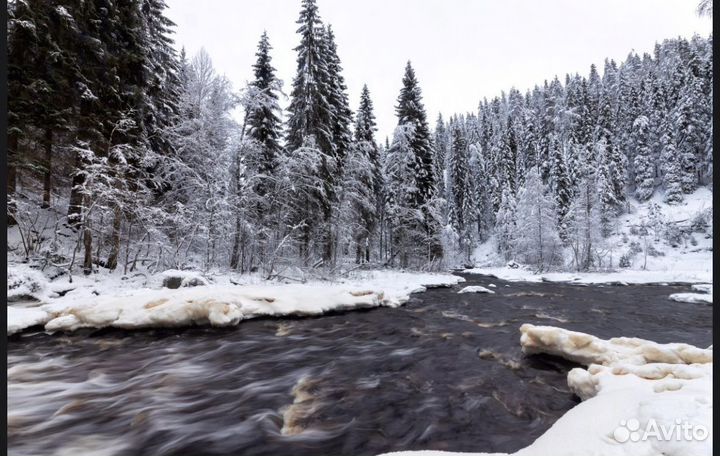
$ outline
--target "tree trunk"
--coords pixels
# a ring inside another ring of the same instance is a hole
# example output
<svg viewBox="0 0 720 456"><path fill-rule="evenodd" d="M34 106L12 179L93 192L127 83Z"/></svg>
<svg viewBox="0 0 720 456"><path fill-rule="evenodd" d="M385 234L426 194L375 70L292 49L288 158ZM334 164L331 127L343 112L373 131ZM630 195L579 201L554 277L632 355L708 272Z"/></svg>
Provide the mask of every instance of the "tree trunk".
<svg viewBox="0 0 720 456"><path fill-rule="evenodd" d="M81 170L84 165L79 152L76 152L75 161L75 167L76 173L73 177L67 215L68 215L68 222L72 228L76 229L80 226L82 219L82 214L83 196L79 189L84 183L84 176L76 172Z"/></svg>
<svg viewBox="0 0 720 456"><path fill-rule="evenodd" d="M50 206L51 183L52 163L52 155L53 133L51 128L46 128L43 140L44 156L44 162L43 164L45 169L43 179L43 197L41 205L41 208L49 208Z"/></svg>
<svg viewBox="0 0 720 456"><path fill-rule="evenodd" d="M114 211L113 209L114 215L112 227L112 232L110 242L111 243L110 250L106 266L111 271L116 269L120 250L120 234L122 218L122 212L119 206L115 204Z"/></svg>
<svg viewBox="0 0 720 456"><path fill-rule="evenodd" d="M332 213L328 211L328 213L325 218L325 230L324 236L323 251L322 258L325 264L329 266L332 264L334 248L334 239L332 227Z"/></svg>
<svg viewBox="0 0 720 456"><path fill-rule="evenodd" d="M86 218L84 226L83 239L84 248L84 252L83 271L85 275L89 275L92 271L93 264L92 247L92 233L88 224L90 222Z"/></svg>
<svg viewBox="0 0 720 456"><path fill-rule="evenodd" d="M239 214L236 218L235 230L233 246L231 256L230 265L231 269L236 270L239 264L241 235L240 236L241 222Z"/></svg>
<svg viewBox="0 0 720 456"><path fill-rule="evenodd" d="M19 140L17 132L11 131L8 138L7 167L7 175L8 179L7 184L7 196L11 198L15 195L17 183L17 168L16 159ZM7 209L7 222L8 226L16 225L17 223L14 215L16 210L15 204L9 201Z"/></svg>

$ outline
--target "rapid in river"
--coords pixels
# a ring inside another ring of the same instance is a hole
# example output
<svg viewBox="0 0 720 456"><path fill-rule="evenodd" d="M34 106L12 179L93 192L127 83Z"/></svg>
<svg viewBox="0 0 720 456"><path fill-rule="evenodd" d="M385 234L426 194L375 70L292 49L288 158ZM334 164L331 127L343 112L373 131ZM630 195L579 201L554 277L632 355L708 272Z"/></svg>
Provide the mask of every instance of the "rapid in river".
<svg viewBox="0 0 720 456"><path fill-rule="evenodd" d="M457 451L513 452L530 444L579 401L568 389L565 376L573 364L550 356L524 356L520 349L518 328L524 323L557 326L602 337L633 336L661 342L685 342L705 348L712 343L712 306L669 301L668 294L688 290L689 286L580 286L567 284L507 282L481 275L465 275L467 282L451 288L432 289L416 295L404 306L332 314L314 318L280 318L248 320L233 328L197 328L137 331L101 330L49 335L35 330L8 339L8 450L10 455L114 455L305 455L362 456L397 450L426 449ZM457 294L463 286L492 284L495 294Z"/></svg>

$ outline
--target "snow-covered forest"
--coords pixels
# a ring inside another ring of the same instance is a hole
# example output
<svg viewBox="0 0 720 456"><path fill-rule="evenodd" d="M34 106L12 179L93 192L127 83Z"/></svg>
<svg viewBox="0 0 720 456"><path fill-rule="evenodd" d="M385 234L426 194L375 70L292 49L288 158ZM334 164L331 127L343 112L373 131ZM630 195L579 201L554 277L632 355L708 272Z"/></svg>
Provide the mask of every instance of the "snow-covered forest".
<svg viewBox="0 0 720 456"><path fill-rule="evenodd" d="M425 269L472 266L477 246L488 245L504 260L527 264L541 270L592 270L627 267L631 246L607 256L606 239L618 234L619 219L636 205L659 200L674 206L701 187L712 185L712 37L676 38L657 43L652 54L629 53L624 62L606 60L603 68L590 67L588 73L556 76L523 93L514 88L478 103L477 110L427 119L419 76L408 61L395 106L375 106L370 88L364 86L360 100L349 100L340 54L331 25L323 22L315 0L301 0L297 28L297 72L279 76L273 66L272 37L264 33L257 44L253 80L245 87L235 87L215 69L205 50L191 57L173 47L173 23L165 16L163 0L141 0L128 7L115 2L12 0L8 4L9 116L8 179L8 223L17 227L11 255L38 265L73 271L194 269L257 272L270 278L289 265L328 271L360 265ZM398 124L391 138L376 139L375 109L395 109ZM707 210L681 226L662 226L663 236L685 237L712 222ZM290 97L287 113L279 108L284 97ZM283 89L284 77L293 81Z"/></svg>
<svg viewBox="0 0 720 456"><path fill-rule="evenodd" d="M592 62L614 46L594 47L578 38L586 72L546 77L528 90L511 87L483 100L472 99L491 91L456 83L470 111L435 113L428 92L450 105L452 77L443 73L426 87L420 58L405 62L406 51L473 80L478 74L433 53L458 44L437 28L416 27L424 17L448 29L464 29L448 19L484 3L465 19L496 42L501 61L471 61L472 70L546 68L528 59L527 38L552 28L541 19L501 2L410 2L419 21L393 17L407 5L374 4L392 24L410 25L443 45L432 51L417 43L378 41L403 55L382 53L381 82L351 66L353 57L314 0L295 0L298 16L269 12L278 28L253 36L271 21L244 2L177 2L168 7L165 0L8 0L7 297L8 455L157 455L418 455L616 456L712 454L713 72L712 36L675 37L656 43L652 51ZM679 5L657 1L663 12L649 19L646 10L578 2L563 23L585 26L598 11L597 28L616 21L624 52L627 28L651 27L649 46ZM243 52L251 79L242 86L226 77L203 47L192 56L180 44L172 18L191 15L194 34ZM358 24L354 40L365 40L376 12L363 1L364 14L344 13ZM228 29L214 20L220 10L252 37L228 41ZM545 48L540 59L550 60L572 48L558 45ZM469 47L489 44L487 39L468 39L456 52L464 58ZM712 16L712 0L701 0L693 14ZM548 20L561 2L541 4ZM513 17L513 24L491 24L491 17ZM562 40L577 39L562 26ZM451 14L440 19L439 4Z"/></svg>

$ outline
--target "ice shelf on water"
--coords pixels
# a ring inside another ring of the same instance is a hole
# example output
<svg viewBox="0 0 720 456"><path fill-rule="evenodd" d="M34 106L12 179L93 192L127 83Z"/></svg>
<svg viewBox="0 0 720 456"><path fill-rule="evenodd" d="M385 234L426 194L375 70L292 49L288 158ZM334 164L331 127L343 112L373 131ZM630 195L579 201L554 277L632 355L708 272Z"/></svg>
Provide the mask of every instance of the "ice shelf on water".
<svg viewBox="0 0 720 456"><path fill-rule="evenodd" d="M450 286L465 281L462 277L446 274L418 273L391 271L366 271L351 278L328 282L317 281L305 284L285 284L270 282L243 285L215 284L174 289L162 288L112 288L105 290L97 286L86 286L58 298L45 298L39 306L30 308L8 307L8 335L31 326L42 325L49 331L112 327L127 329L155 327L172 327L196 325L228 326L237 324L242 320L261 316L316 315L331 311L382 306L394 307L406 303L411 293L425 291L426 287ZM161 274L162 279L172 274ZM183 277L196 277L188 273Z"/></svg>

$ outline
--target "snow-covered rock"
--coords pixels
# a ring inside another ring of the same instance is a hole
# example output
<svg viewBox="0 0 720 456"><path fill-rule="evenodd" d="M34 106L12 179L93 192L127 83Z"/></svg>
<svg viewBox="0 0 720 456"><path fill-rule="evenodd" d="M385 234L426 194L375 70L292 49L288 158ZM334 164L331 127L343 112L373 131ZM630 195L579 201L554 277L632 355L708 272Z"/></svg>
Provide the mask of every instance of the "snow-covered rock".
<svg viewBox="0 0 720 456"><path fill-rule="evenodd" d="M29 299L36 300L40 300L44 298L48 289L48 279L38 270L22 264L8 265L7 274L7 302Z"/></svg>
<svg viewBox="0 0 720 456"><path fill-rule="evenodd" d="M696 303L700 303L713 304L713 294L695 293L676 293L670 295L669 299L677 302Z"/></svg>
<svg viewBox="0 0 720 456"><path fill-rule="evenodd" d="M495 292L489 289L482 286L468 286L463 288L457 293L485 293L494 294Z"/></svg>
<svg viewBox="0 0 720 456"><path fill-rule="evenodd" d="M187 287L204 286L210 283L203 277L201 273L197 271L179 270L172 269L161 272L161 276L163 280L163 287L172 289L176 289L182 287Z"/></svg>
<svg viewBox="0 0 720 456"><path fill-rule="evenodd" d="M669 295L669 299L678 302L713 304L712 284L695 284L690 288L698 293L677 293Z"/></svg>
<svg viewBox="0 0 720 456"><path fill-rule="evenodd" d="M568 375L568 385L583 401L564 415L547 431L532 444L516 452L514 456L649 456L660 455L671 456L712 455L712 350L699 348L685 344L662 344L635 338L618 338L603 340L591 335L558 328L525 324L521 328L521 344L525 353L546 353L561 356L567 359L589 365L587 369L575 368ZM456 453L437 451L386 452L386 456L509 456L503 453Z"/></svg>
<svg viewBox="0 0 720 456"><path fill-rule="evenodd" d="M52 331L112 327L128 329L154 327L173 327L195 325L227 326L237 324L243 320L260 316L317 315L330 311L383 306L395 307L405 303L412 292L425 291L426 287L450 286L462 282L463 278L447 274L407 273L392 271L372 271L337 282L317 282L306 284L281 284L269 282L253 285L210 285L198 287L117 290L104 294L74 292L32 309L32 315L22 309L8 308L8 330L15 332L32 325L45 324L45 330Z"/></svg>

